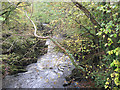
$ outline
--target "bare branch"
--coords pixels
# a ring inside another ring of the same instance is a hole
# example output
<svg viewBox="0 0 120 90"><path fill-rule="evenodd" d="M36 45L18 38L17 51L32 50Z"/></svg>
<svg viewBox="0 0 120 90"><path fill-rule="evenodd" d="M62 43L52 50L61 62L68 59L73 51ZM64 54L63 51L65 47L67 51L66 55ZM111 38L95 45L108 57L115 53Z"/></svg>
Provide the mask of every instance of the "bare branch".
<svg viewBox="0 0 120 90"><path fill-rule="evenodd" d="M92 34L87 28L76 20L75 20L78 24L84 28L88 33L94 37L96 37L96 35Z"/></svg>
<svg viewBox="0 0 120 90"><path fill-rule="evenodd" d="M10 13L16 9L20 3L21 3L23 2L18 2L16 6L13 8L12 8L8 11L6 11L1 14L0 15L1 16L7 13L8 13L7 18L10 14Z"/></svg>
<svg viewBox="0 0 120 90"><path fill-rule="evenodd" d="M10 47L10 48L5 51L2 52L2 54L10 53L12 51L14 44L18 41L16 40L17 41L14 40Z"/></svg>
<svg viewBox="0 0 120 90"><path fill-rule="evenodd" d="M33 11L33 4L31 4L31 14L30 19L32 17Z"/></svg>
<svg viewBox="0 0 120 90"><path fill-rule="evenodd" d="M35 30L34 33L35 36L41 39L49 39L56 45L65 52L65 55L66 53L69 57L73 65L77 68L83 71L85 71L83 67L77 65L74 61L74 57L73 57L71 53L70 55L70 52L64 48L55 40L50 36L47 36L45 37L37 35L37 29L35 24L30 18L27 14L27 12L22 9L21 10L25 12L26 16L31 22L33 25Z"/></svg>
<svg viewBox="0 0 120 90"><path fill-rule="evenodd" d="M97 26L96 32L97 34L97 29L100 29L101 27L97 20L95 19L94 15L91 14L88 10L89 9L87 9L82 5L74 0L70 0L74 3L74 5L84 12L85 14L95 26Z"/></svg>
<svg viewBox="0 0 120 90"><path fill-rule="evenodd" d="M0 10L1 11L8 9L13 5L9 5L8 7Z"/></svg>
<svg viewBox="0 0 120 90"><path fill-rule="evenodd" d="M27 14L26 10L25 12L27 17L31 22L33 25L35 30L34 33L35 36L41 39L49 39L49 36L44 37L42 36L38 36L37 33L37 29L35 24L30 18Z"/></svg>
<svg viewBox="0 0 120 90"><path fill-rule="evenodd" d="M12 49L15 43L16 41L17 43L17 40L13 42L11 46L7 51L6 53L11 52Z"/></svg>

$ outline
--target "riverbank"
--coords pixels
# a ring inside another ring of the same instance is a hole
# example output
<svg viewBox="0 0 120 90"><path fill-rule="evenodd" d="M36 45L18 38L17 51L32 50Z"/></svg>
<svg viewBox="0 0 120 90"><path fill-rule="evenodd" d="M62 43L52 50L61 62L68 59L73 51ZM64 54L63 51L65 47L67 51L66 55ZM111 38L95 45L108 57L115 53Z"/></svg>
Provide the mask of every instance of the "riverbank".
<svg viewBox="0 0 120 90"><path fill-rule="evenodd" d="M47 54L46 54L42 56L38 59L37 63L32 64L27 66L26 70L28 71L24 73L19 73L15 75L10 76L6 76L4 80L3 81L3 88L64 88L63 84L67 81L66 80L65 77L71 74L71 73L74 68L74 67L71 62L69 58L64 53L56 52L54 49L55 45L49 40L48 39L46 43L48 46L48 50Z"/></svg>

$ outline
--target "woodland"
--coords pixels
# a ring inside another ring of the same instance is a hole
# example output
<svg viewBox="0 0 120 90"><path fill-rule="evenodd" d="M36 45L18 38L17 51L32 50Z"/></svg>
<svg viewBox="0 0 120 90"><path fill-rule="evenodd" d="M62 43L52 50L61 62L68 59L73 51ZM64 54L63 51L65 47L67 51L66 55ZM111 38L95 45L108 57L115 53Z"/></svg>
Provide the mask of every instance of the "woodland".
<svg viewBox="0 0 120 90"><path fill-rule="evenodd" d="M12 75L17 73L26 72L25 67L30 64L37 62L38 57L47 53L47 45L45 45L46 39L50 39L56 46L55 49L68 55L75 68L72 72L72 75L67 77L69 82L76 80L80 81L81 78L85 78L88 82L93 81L89 83L89 88L95 88L116 89L120 88L120 39L119 41L120 35L120 1L116 2L76 2L75 0L71 0L71 2L33 2L35 3L27 2L0 2L2 7L0 11L0 19L2 26L2 39L1 37L2 42L0 43L2 47L0 49L2 52L0 60L1 64L0 63L0 68L2 71L2 78L8 75ZM61 41L58 41L52 38L52 36L57 36L58 34L65 38ZM79 75L80 79L76 79Z"/></svg>

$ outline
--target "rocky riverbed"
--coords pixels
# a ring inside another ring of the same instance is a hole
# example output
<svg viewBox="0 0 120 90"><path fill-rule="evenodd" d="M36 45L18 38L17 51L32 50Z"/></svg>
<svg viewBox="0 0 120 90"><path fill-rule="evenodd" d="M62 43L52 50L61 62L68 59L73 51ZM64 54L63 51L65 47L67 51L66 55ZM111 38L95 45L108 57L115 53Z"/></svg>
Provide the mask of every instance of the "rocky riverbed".
<svg viewBox="0 0 120 90"><path fill-rule="evenodd" d="M56 46L48 39L46 42L46 45L48 45L48 50L47 54L43 55L44 56L39 57L37 63L35 63L28 65L26 69L28 71L24 73L19 73L15 75L10 75L5 77L5 79L3 79L3 88L64 88L63 84L64 84L66 80L65 79L66 76L70 75L72 71L75 67L72 64L68 56L67 56L63 53L55 51L54 47Z"/></svg>

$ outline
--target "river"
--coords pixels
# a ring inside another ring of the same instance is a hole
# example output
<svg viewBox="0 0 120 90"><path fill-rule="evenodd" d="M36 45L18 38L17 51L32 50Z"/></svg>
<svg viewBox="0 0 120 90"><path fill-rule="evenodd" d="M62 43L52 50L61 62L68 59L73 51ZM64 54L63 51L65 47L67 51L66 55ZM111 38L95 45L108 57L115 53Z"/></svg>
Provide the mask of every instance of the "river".
<svg viewBox="0 0 120 90"><path fill-rule="evenodd" d="M48 45L48 50L46 54L42 56L39 57L37 63L35 63L28 65L26 69L27 69L27 72L21 73L19 73L15 75L9 75L5 77L5 80L4 78L2 82L3 84L3 88L64 88L63 85L65 83L66 83L65 77L71 74L72 70L75 68L72 64L68 56L67 56L63 53L55 51L54 47L56 46L48 39L46 41L46 45ZM56 38L55 36L54 38Z"/></svg>

